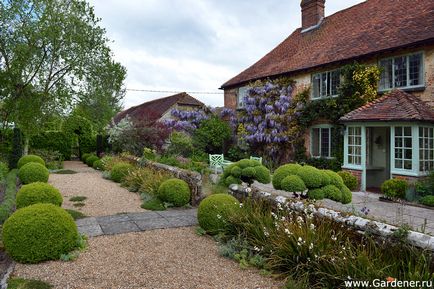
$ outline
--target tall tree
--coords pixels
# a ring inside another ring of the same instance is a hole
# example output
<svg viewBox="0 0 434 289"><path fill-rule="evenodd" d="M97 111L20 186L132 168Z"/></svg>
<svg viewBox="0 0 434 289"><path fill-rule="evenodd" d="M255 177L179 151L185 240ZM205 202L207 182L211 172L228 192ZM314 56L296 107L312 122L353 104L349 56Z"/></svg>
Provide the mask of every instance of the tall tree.
<svg viewBox="0 0 434 289"><path fill-rule="evenodd" d="M26 148L30 135L37 133L43 122L52 114L62 115L69 111L85 97L87 102L95 95L88 91L97 89L94 86L112 82L121 84L126 73L121 74L108 72L103 77L105 81L98 81L99 73L97 67L101 67L101 63L109 63L114 65L104 65L105 68L125 71L121 65L113 62L104 29L99 26L99 20L95 15L92 7L84 1L80 0L2 0L0 4L0 99L2 110L9 112L8 117L24 132ZM117 86L121 90L122 84Z"/></svg>

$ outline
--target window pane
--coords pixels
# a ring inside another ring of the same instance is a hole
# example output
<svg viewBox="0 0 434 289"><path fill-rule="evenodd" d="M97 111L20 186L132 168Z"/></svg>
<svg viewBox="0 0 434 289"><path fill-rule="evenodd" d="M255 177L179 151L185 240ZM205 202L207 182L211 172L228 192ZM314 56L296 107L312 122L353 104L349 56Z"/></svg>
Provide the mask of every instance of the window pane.
<svg viewBox="0 0 434 289"><path fill-rule="evenodd" d="M320 85L321 83L320 74L315 74L313 77L313 98L319 98L320 96Z"/></svg>
<svg viewBox="0 0 434 289"><path fill-rule="evenodd" d="M412 157L412 150L410 149L406 149L405 151L404 158L406 159L410 159L411 161Z"/></svg>
<svg viewBox="0 0 434 289"><path fill-rule="evenodd" d="M403 166L402 160L400 160L396 159L395 162L395 168L402 168Z"/></svg>
<svg viewBox="0 0 434 289"><path fill-rule="evenodd" d="M327 96L327 73L322 73L321 76L321 97L323 97Z"/></svg>
<svg viewBox="0 0 434 289"><path fill-rule="evenodd" d="M318 157L320 155L319 152L319 133L320 129L318 128L313 128L312 131L312 156Z"/></svg>
<svg viewBox="0 0 434 289"><path fill-rule="evenodd" d="M404 127L404 135L407 136L411 136L412 135L411 131L411 127Z"/></svg>
<svg viewBox="0 0 434 289"><path fill-rule="evenodd" d="M412 139L410 138L405 138L404 141L404 146L407 148L411 148L412 146Z"/></svg>
<svg viewBox="0 0 434 289"><path fill-rule="evenodd" d="M394 70L395 76L394 83L395 87L403 87L407 86L407 58L405 57L398 57L394 58Z"/></svg>
<svg viewBox="0 0 434 289"><path fill-rule="evenodd" d="M404 169L409 170L413 169L412 168L412 161L410 160L405 160L404 163Z"/></svg>
<svg viewBox="0 0 434 289"><path fill-rule="evenodd" d="M395 130L395 136L402 136L402 127L396 127Z"/></svg>
<svg viewBox="0 0 434 289"><path fill-rule="evenodd" d="M384 60L380 61L380 66L382 69L381 75L380 78L380 89L385 90L383 89L388 89L392 88L392 59L387 59L389 60Z"/></svg>
<svg viewBox="0 0 434 289"><path fill-rule="evenodd" d="M409 85L412 86L421 85L422 83L422 54L417 54L413 55L409 55L409 80L410 81Z"/></svg>
<svg viewBox="0 0 434 289"><path fill-rule="evenodd" d="M337 71L333 71L332 74L331 92L331 95L337 95L338 93L338 88L340 84L340 72L338 69Z"/></svg>
<svg viewBox="0 0 434 289"><path fill-rule="evenodd" d="M330 132L329 128L322 128L321 131L321 156L324 157L330 157L329 151L330 145L330 136L329 132Z"/></svg>

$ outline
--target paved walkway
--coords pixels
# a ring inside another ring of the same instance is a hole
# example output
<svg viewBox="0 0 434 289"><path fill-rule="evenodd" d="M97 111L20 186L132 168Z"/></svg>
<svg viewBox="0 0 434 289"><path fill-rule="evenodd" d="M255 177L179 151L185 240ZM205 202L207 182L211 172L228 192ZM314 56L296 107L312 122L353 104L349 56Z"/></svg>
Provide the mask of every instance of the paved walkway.
<svg viewBox="0 0 434 289"><path fill-rule="evenodd" d="M76 221L79 232L90 237L94 237L102 235L111 235L124 233L145 231L154 229L173 228L191 226L197 225L197 209L175 209L177 210L158 211L149 211L138 213L126 213L108 216L92 217L80 219Z"/></svg>
<svg viewBox="0 0 434 289"><path fill-rule="evenodd" d="M336 210L338 211L347 212L393 225L400 226L404 224L410 225L415 231L423 232L429 234L434 235L434 209L428 209L419 207L388 202L379 201L379 194L373 193L353 192L353 202L345 205L326 199L316 202L321 206ZM293 195L283 191L274 189L270 183L266 185L255 182L254 186L260 190L268 192L273 194L291 197ZM365 207L369 209L369 212L366 216L361 210Z"/></svg>

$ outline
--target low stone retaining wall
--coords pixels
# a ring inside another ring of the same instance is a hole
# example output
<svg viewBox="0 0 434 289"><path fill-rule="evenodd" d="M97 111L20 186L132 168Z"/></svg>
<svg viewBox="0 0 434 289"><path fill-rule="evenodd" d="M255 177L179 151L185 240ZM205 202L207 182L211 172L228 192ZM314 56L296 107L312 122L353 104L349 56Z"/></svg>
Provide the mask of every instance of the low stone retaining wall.
<svg viewBox="0 0 434 289"><path fill-rule="evenodd" d="M348 215L348 213L344 213L325 208L319 207L314 209L314 214L320 217L328 218L351 227L353 230L363 233L368 232L382 238L390 237L398 228L398 227L352 215ZM267 199L270 203L278 204L289 203L291 208L296 211L303 211L307 208L304 202L282 196L277 196L267 192L262 192L256 189L246 188L240 185L231 185L229 188L230 193L236 197L236 198L241 200L247 197ZM413 231L409 231L407 238L408 243L409 243L420 248L427 249L434 251L434 237L421 233Z"/></svg>

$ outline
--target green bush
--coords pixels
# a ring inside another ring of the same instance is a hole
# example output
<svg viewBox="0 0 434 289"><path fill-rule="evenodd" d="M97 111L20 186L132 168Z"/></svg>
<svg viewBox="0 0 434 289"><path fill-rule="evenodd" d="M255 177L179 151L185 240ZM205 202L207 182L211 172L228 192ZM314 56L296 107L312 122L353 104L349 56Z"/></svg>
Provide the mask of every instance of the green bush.
<svg viewBox="0 0 434 289"><path fill-rule="evenodd" d="M18 164L17 163L18 169L19 169L25 165L26 164L31 162L38 163L44 166L45 166L45 161L40 157L36 155L25 155L19 159Z"/></svg>
<svg viewBox="0 0 434 289"><path fill-rule="evenodd" d="M62 130L71 141L78 141L79 146L81 154L85 153L89 153L96 150L96 139L93 132L92 123L87 119L83 117L76 115L71 115L63 122L62 126Z"/></svg>
<svg viewBox="0 0 434 289"><path fill-rule="evenodd" d="M210 153L222 153L225 145L232 137L232 131L229 123L216 117L209 118L211 119L204 120L200 123L199 128L194 131L193 136L193 145L198 149L205 152Z"/></svg>
<svg viewBox="0 0 434 289"><path fill-rule="evenodd" d="M51 204L36 204L31 206L18 210L8 218L4 224L2 233L4 246L8 254L16 261L24 263L37 263L42 261L59 259L61 255L69 252L76 247L79 236L76 225L72 217L66 211L61 208Z"/></svg>
<svg viewBox="0 0 434 289"><path fill-rule="evenodd" d="M247 183L252 184L255 180L261 183L269 183L271 179L269 170L259 162L254 160L244 159L232 164L225 169L222 178L223 182L227 185L235 183L239 184L242 181Z"/></svg>
<svg viewBox="0 0 434 289"><path fill-rule="evenodd" d="M281 189L288 192L304 192L306 189L306 187L303 181L299 176L293 175L289 175L282 180L281 185Z"/></svg>
<svg viewBox="0 0 434 289"><path fill-rule="evenodd" d="M429 195L425 196L419 199L419 202L422 204L427 206L434 207L434 195Z"/></svg>
<svg viewBox="0 0 434 289"><path fill-rule="evenodd" d="M157 211L162 211L166 210L166 207L165 207L163 202L157 198L153 198L143 202L143 205L142 203L141 208L148 210Z"/></svg>
<svg viewBox="0 0 434 289"><path fill-rule="evenodd" d="M346 204L351 203L352 199L352 191L345 186L340 187L340 188L342 195L341 203Z"/></svg>
<svg viewBox="0 0 434 289"><path fill-rule="evenodd" d="M60 207L63 202L63 198L61 194L58 189L51 185L47 183L39 182L34 182L34 183L23 185L17 193L16 198L16 205L18 209L39 203L50 203Z"/></svg>
<svg viewBox="0 0 434 289"><path fill-rule="evenodd" d="M111 179L116 182L121 182L125 176L127 176L129 172L135 169L135 167L129 163L123 162L119 163L118 163L113 166L110 172L111 174Z"/></svg>
<svg viewBox="0 0 434 289"><path fill-rule="evenodd" d="M194 149L191 137L185 133L176 131L171 134L169 139L170 143L167 149L167 153L171 155L180 155L186 157L190 157L192 154Z"/></svg>
<svg viewBox="0 0 434 289"><path fill-rule="evenodd" d="M330 184L334 185L339 188L344 185L344 182L341 176L337 173L331 170L324 170L323 173L328 175L330 179Z"/></svg>
<svg viewBox="0 0 434 289"><path fill-rule="evenodd" d="M323 189L322 188L319 188L315 189L309 190L307 194L310 199L319 200L321 200L325 198L325 194Z"/></svg>
<svg viewBox="0 0 434 289"><path fill-rule="evenodd" d="M158 196L162 201L170 203L177 207L183 206L189 203L191 196L190 188L186 182L180 179L173 178L163 182L160 186L158 190Z"/></svg>
<svg viewBox="0 0 434 289"><path fill-rule="evenodd" d="M322 188L322 189L326 198L339 202L343 201L342 200L342 194L341 190L337 187L333 185L329 185Z"/></svg>
<svg viewBox="0 0 434 289"><path fill-rule="evenodd" d="M356 177L354 175L347 171L339 171L338 174L343 180L343 181L347 188L353 191L357 189L358 187L358 181Z"/></svg>
<svg viewBox="0 0 434 289"><path fill-rule="evenodd" d="M306 186L308 189L312 189L321 187L324 182L323 172L314 167L306 165L298 169L296 173L304 182Z"/></svg>
<svg viewBox="0 0 434 289"><path fill-rule="evenodd" d="M30 149L42 149L54 151L58 151L62 156L64 160L68 160L71 158L71 154L72 150L71 149L72 145L71 138L67 136L64 132L60 131L47 131L32 137L30 141Z"/></svg>
<svg viewBox="0 0 434 289"><path fill-rule="evenodd" d="M422 196L430 195L434 195L434 171L431 171L427 176L415 182L415 190L417 194L417 195Z"/></svg>
<svg viewBox="0 0 434 289"><path fill-rule="evenodd" d="M408 187L408 182L402 179L389 179L384 182L381 186L381 192L386 196L392 198L399 198L404 199L406 194L406 191Z"/></svg>
<svg viewBox="0 0 434 289"><path fill-rule="evenodd" d="M12 169L7 175L5 180L6 184L5 194L2 202L0 206L0 222L1 224L9 217L15 206L16 200L16 191L17 193L16 185L16 181L18 170L16 169Z"/></svg>
<svg viewBox="0 0 434 289"><path fill-rule="evenodd" d="M94 162L100 160L97 156L93 155L89 156L86 160L86 164L90 167L93 167Z"/></svg>
<svg viewBox="0 0 434 289"><path fill-rule="evenodd" d="M83 163L86 163L87 158L91 156L93 154L89 153L85 153L81 155L81 159Z"/></svg>
<svg viewBox="0 0 434 289"><path fill-rule="evenodd" d="M12 150L9 156L9 168L12 169L17 168L17 163L18 161L21 157L23 153L23 139L21 131L19 128L15 127L13 130L12 145Z"/></svg>
<svg viewBox="0 0 434 289"><path fill-rule="evenodd" d="M241 184L242 182L240 178L237 178L233 176L228 176L225 180L225 182L226 186L230 186L232 184Z"/></svg>
<svg viewBox="0 0 434 289"><path fill-rule="evenodd" d="M27 184L35 182L48 182L49 174L49 172L47 168L41 164L39 163L31 162L26 164L19 169L18 175L21 181L25 184Z"/></svg>
<svg viewBox="0 0 434 289"><path fill-rule="evenodd" d="M285 164L276 169L273 175L272 182L274 188L280 190L281 188L281 183L284 178L290 175L295 175L297 172L302 166L298 164Z"/></svg>
<svg viewBox="0 0 434 289"><path fill-rule="evenodd" d="M93 162L93 168L97 170L104 170L104 168L102 160L99 159Z"/></svg>
<svg viewBox="0 0 434 289"><path fill-rule="evenodd" d="M230 172L233 177L237 178L241 177L242 171L242 169L238 166L234 166L231 170Z"/></svg>
<svg viewBox="0 0 434 289"><path fill-rule="evenodd" d="M63 168L63 162L64 158L62 154L60 152L56 151L49 150L43 149L31 149L31 154L37 155L41 157L44 161L47 168L47 169L52 170L57 170Z"/></svg>
<svg viewBox="0 0 434 289"><path fill-rule="evenodd" d="M305 161L306 164L315 167L319 169L329 170L336 171L336 172L341 170L342 163L341 162L340 158L336 157L337 158L310 158L306 160Z"/></svg>
<svg viewBox="0 0 434 289"><path fill-rule="evenodd" d="M8 173L9 169L7 164L3 162L0 162L0 180L1 180L6 177L7 173Z"/></svg>
<svg viewBox="0 0 434 289"><path fill-rule="evenodd" d="M198 218L199 225L206 231L211 234L216 234L222 231L226 227L227 223L227 219L229 215L235 212L240 209L240 205L237 199L230 195L226 194L214 194L205 198L199 205L197 214Z"/></svg>
<svg viewBox="0 0 434 289"><path fill-rule="evenodd" d="M255 179L259 182L265 184L267 184L271 182L271 178L270 171L269 169L262 165L258 166L256 166L254 167L255 171Z"/></svg>

